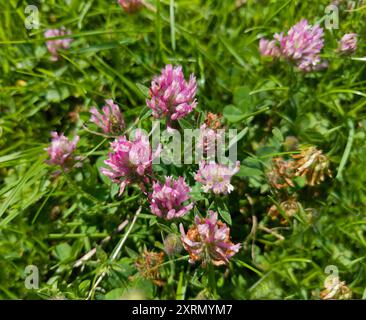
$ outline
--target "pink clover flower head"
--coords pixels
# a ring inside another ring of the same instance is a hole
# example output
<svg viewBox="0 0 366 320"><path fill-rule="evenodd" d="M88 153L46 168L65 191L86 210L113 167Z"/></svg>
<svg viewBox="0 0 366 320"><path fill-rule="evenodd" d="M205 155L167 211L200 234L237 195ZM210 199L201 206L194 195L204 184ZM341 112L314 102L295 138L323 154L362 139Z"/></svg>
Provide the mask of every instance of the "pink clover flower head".
<svg viewBox="0 0 366 320"><path fill-rule="evenodd" d="M105 134L110 134L115 135L121 133L125 127L124 119L118 106L110 99L104 101L107 103L102 108L102 112L99 112L97 108L93 107L90 110L91 116L90 121L94 122L98 126L102 129Z"/></svg>
<svg viewBox="0 0 366 320"><path fill-rule="evenodd" d="M72 38L62 38L64 39L47 40L46 43L47 48L51 55L51 61L56 61L59 59L58 50L63 49L65 50L69 48L70 45L73 40ZM45 39L49 38L63 36L72 34L70 30L66 30L64 26L59 29L49 29L44 33Z"/></svg>
<svg viewBox="0 0 366 320"><path fill-rule="evenodd" d="M288 59L294 61L301 71L311 71L316 70L316 66L320 63L320 59L319 55L324 45L324 30L318 25L311 26L305 18L298 23L291 27L287 34L288 35L280 34L275 34L274 38L279 41L281 54Z"/></svg>
<svg viewBox="0 0 366 320"><path fill-rule="evenodd" d="M271 41L264 38L261 38L259 44L259 50L261 55L275 58L279 58L281 55L280 49L276 40L271 40Z"/></svg>
<svg viewBox="0 0 366 320"><path fill-rule="evenodd" d="M344 35L339 42L339 45L338 52L342 54L354 54L357 49L357 36L359 36L355 33L350 33Z"/></svg>
<svg viewBox="0 0 366 320"><path fill-rule="evenodd" d="M191 74L189 81L186 81L181 66L174 67L171 65L167 65L162 71L161 75L154 78L151 84L150 91L150 99L146 100L147 105L152 111L153 116L156 118L167 118L169 124L171 120L175 121L183 118L197 107L197 102L195 98L197 87L195 76Z"/></svg>
<svg viewBox="0 0 366 320"><path fill-rule="evenodd" d="M135 140L130 141L124 136L118 138L113 142L111 144L112 152L108 154L108 159L103 162L110 167L108 168L101 168L101 172L108 177L114 182L120 184L120 194L122 194L125 188L125 186L131 183L147 183L149 179L148 175L152 174L152 161L160 152L160 145L154 153L154 155L147 136L143 134L140 130L136 130Z"/></svg>
<svg viewBox="0 0 366 320"><path fill-rule="evenodd" d="M158 182L153 182L153 191L150 197L150 207L153 214L157 216L168 220L181 217L188 213L193 207L193 203L183 204L190 199L189 193L191 190L189 186L185 182L183 177L179 177L176 181L171 177L166 177L164 185Z"/></svg>
<svg viewBox="0 0 366 320"><path fill-rule="evenodd" d="M307 57L314 57L318 56L320 52L324 45L324 33L322 28L318 25L313 26L308 24L308 20L304 19L298 23L291 27L286 36L283 35L283 33L274 35L274 38L280 42L281 51L283 55L290 59L296 60L300 60Z"/></svg>
<svg viewBox="0 0 366 320"><path fill-rule="evenodd" d="M231 184L230 181L233 175L234 175L239 171L240 167L240 161L237 161L235 167L230 167L226 165L216 163L212 161L208 163L201 161L199 165L199 169L194 177L196 181L202 184L203 191L207 193L211 191L215 194L227 194L234 190L234 188Z"/></svg>
<svg viewBox="0 0 366 320"><path fill-rule="evenodd" d="M47 151L50 158L47 163L51 165L58 165L65 169L69 168L74 165L75 161L79 158L72 156L76 148L77 144L79 140L79 136L76 135L71 142L62 132L60 135L56 132L51 132L52 140L48 148L44 149Z"/></svg>
<svg viewBox="0 0 366 320"><path fill-rule="evenodd" d="M276 58L283 57L292 62L303 72L308 72L320 70L325 68L329 65L325 62L321 62L320 53L324 45L324 30L318 25L310 25L306 19L302 19L300 22L291 27L287 34L282 33L274 35L274 40L261 39L259 45L260 53L264 56L270 56Z"/></svg>
<svg viewBox="0 0 366 320"><path fill-rule="evenodd" d="M198 138L197 146L207 158L213 158L215 157L215 153L216 151L223 141L224 137L223 132L219 132L225 129L213 129L209 127L205 123L200 126L200 132Z"/></svg>

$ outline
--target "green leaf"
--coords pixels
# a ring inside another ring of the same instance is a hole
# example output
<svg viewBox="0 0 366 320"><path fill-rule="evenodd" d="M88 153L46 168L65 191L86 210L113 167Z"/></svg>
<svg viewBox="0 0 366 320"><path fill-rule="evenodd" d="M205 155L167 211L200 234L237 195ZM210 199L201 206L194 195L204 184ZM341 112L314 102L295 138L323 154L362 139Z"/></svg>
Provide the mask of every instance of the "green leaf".
<svg viewBox="0 0 366 320"><path fill-rule="evenodd" d="M122 288L116 288L110 291L105 295L105 299L108 300L118 300L122 298L124 291L124 289Z"/></svg>
<svg viewBox="0 0 366 320"><path fill-rule="evenodd" d="M187 286L187 285L183 270L182 272L181 270L179 277L179 280L176 292L176 300L184 300Z"/></svg>
<svg viewBox="0 0 366 320"><path fill-rule="evenodd" d="M91 281L89 280L86 280L82 281L79 285L79 289L81 293L86 293L90 288Z"/></svg>
<svg viewBox="0 0 366 320"><path fill-rule="evenodd" d="M245 166L241 165L240 170L236 175L236 176L241 177L251 177L260 176L264 173L262 171L258 169Z"/></svg>
<svg viewBox="0 0 366 320"><path fill-rule="evenodd" d="M205 199L205 198L202 193L201 185L197 183L191 188L191 190L190 195L192 200L195 201L197 201Z"/></svg>
<svg viewBox="0 0 366 320"><path fill-rule="evenodd" d="M274 136L279 142L283 142L284 141L284 137L281 131L280 131L277 127L273 129L272 132Z"/></svg>
<svg viewBox="0 0 366 320"><path fill-rule="evenodd" d="M138 253L126 246L125 245L125 249L126 251L128 256L133 259L137 259L139 255Z"/></svg>
<svg viewBox="0 0 366 320"><path fill-rule="evenodd" d="M193 127L191 123L185 119L179 119L178 121L180 125L183 129L192 129Z"/></svg>
<svg viewBox="0 0 366 320"><path fill-rule="evenodd" d="M226 210L221 208L218 208L219 213L223 220L230 225L232 225L232 221L230 213Z"/></svg>
<svg viewBox="0 0 366 320"><path fill-rule="evenodd" d="M238 122L249 118L265 112L269 110L269 107L264 107L255 111L247 113L244 113L239 109L233 105L229 105L224 108L223 114L226 119L230 122Z"/></svg>
<svg viewBox="0 0 366 320"><path fill-rule="evenodd" d="M365 289L363 293L362 299L365 300L366 298L366 286Z"/></svg>
<svg viewBox="0 0 366 320"><path fill-rule="evenodd" d="M111 186L111 190L110 195L111 193L111 198L113 198L119 193L120 187L118 184L114 183Z"/></svg>
<svg viewBox="0 0 366 320"><path fill-rule="evenodd" d="M149 88L144 85L140 84L141 83L136 83L136 85L138 88L147 99L149 96Z"/></svg>
<svg viewBox="0 0 366 320"><path fill-rule="evenodd" d="M108 254L103 250L101 246L97 245L96 248L96 255L99 261L100 260L101 262L105 262L108 258Z"/></svg>
<svg viewBox="0 0 366 320"><path fill-rule="evenodd" d="M55 247L55 253L57 257L60 261L63 261L71 257L71 255L72 249L70 245L66 243L61 243Z"/></svg>
<svg viewBox="0 0 366 320"><path fill-rule="evenodd" d="M303 188L306 184L307 182L305 177L297 176L299 177L296 177L293 179L295 183L298 187Z"/></svg>
<svg viewBox="0 0 366 320"><path fill-rule="evenodd" d="M151 116L152 112L152 110L146 106L141 110L141 111L139 115L139 118L140 122L147 118Z"/></svg>
<svg viewBox="0 0 366 320"><path fill-rule="evenodd" d="M66 86L62 86L56 89L51 89L46 92L46 100L50 102L59 102L64 100L70 96L70 93L67 87Z"/></svg>
<svg viewBox="0 0 366 320"><path fill-rule="evenodd" d="M51 89L47 91L46 96L46 100L50 101L51 102L59 102L61 100L60 95L58 91L54 89Z"/></svg>
<svg viewBox="0 0 366 320"><path fill-rule="evenodd" d="M223 113L224 117L230 122L237 122L243 119L244 116L245 118L245 114L243 114L243 112L233 105L229 105L224 108Z"/></svg>
<svg viewBox="0 0 366 320"><path fill-rule="evenodd" d="M96 165L96 168L101 179L105 184L109 185L111 184L111 180L103 174L101 173L100 168L105 167L105 168L107 167L105 163L104 162L107 158L106 156L102 156L98 158L95 165Z"/></svg>
<svg viewBox="0 0 366 320"><path fill-rule="evenodd" d="M245 112L250 112L251 108L251 102L252 104L250 93L250 89L246 86L240 86L242 87L237 87L234 92L234 105L238 107L242 112L247 113Z"/></svg>

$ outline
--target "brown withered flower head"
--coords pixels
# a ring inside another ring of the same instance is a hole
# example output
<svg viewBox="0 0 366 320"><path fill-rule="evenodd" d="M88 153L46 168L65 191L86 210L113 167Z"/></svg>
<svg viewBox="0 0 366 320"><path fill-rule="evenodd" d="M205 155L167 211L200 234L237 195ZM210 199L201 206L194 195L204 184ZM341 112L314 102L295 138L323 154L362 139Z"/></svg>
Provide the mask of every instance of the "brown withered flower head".
<svg viewBox="0 0 366 320"><path fill-rule="evenodd" d="M324 284L325 288L320 294L321 299L326 300L348 300L352 298L352 292L350 288L346 286L346 282L340 280L338 276L333 276L335 277L330 277L326 280Z"/></svg>
<svg viewBox="0 0 366 320"><path fill-rule="evenodd" d="M140 274L146 279L152 280L156 284L160 286L164 284L164 283L161 279L159 270L159 266L163 263L164 259L164 252L158 252L158 253L150 251L144 250L141 256L136 260L135 265Z"/></svg>
<svg viewBox="0 0 366 320"><path fill-rule="evenodd" d="M143 3L142 0L118 0L118 2L124 11L130 14L133 13L137 12L139 10L143 7Z"/></svg>
<svg viewBox="0 0 366 320"><path fill-rule="evenodd" d="M209 211L206 218L195 217L195 224L185 233L182 223L180 224L181 238L184 247L188 252L190 257L189 262L193 264L197 261L202 261L201 265L205 268L209 262L216 266L224 265L229 263L229 259L237 253L241 247L241 244L234 244L230 239L230 230L227 225L218 219L218 214L213 211Z"/></svg>
<svg viewBox="0 0 366 320"><path fill-rule="evenodd" d="M295 186L292 180L295 176L294 171L293 161L289 160L285 160L281 157L277 157L272 159L272 165L271 169L267 173L267 177L269 182L271 186L278 190L285 188L291 187L295 187Z"/></svg>
<svg viewBox="0 0 366 320"><path fill-rule="evenodd" d="M73 111L69 112L68 114L69 118L72 123L77 123L79 119L79 115L81 111L81 107L80 106L76 106Z"/></svg>
<svg viewBox="0 0 366 320"><path fill-rule="evenodd" d="M295 198L291 198L287 200L280 203L279 208L276 205L272 205L268 211L268 215L273 219L271 220L275 220L280 217L281 219L281 224L287 224L287 220L281 215L280 210L289 218L293 217L298 211L299 211L300 207L299 201L298 203Z"/></svg>
<svg viewBox="0 0 366 320"><path fill-rule="evenodd" d="M322 151L313 146L311 147L303 148L300 154L292 155L292 157L295 161L294 164L295 176L305 177L309 185L312 186L319 184L325 180L325 176L333 177L332 176L329 166L330 165L328 157L324 155Z"/></svg>
<svg viewBox="0 0 366 320"><path fill-rule="evenodd" d="M215 113L208 112L207 117L206 115L205 123L207 127L215 130L221 128L222 128L223 124L222 123L222 115L219 113L215 114Z"/></svg>

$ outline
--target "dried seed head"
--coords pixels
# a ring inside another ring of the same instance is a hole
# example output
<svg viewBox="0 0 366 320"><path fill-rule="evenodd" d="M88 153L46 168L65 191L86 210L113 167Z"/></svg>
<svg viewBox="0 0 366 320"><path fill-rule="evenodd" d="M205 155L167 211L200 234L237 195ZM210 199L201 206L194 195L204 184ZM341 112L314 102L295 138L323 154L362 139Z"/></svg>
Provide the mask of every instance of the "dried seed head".
<svg viewBox="0 0 366 320"><path fill-rule="evenodd" d="M348 300L352 298L352 292L350 288L346 286L345 282L343 281L341 282L338 276L333 276L335 277L330 277L326 280L325 284L325 288L320 294L321 299L326 300Z"/></svg>
<svg viewBox="0 0 366 320"><path fill-rule="evenodd" d="M73 111L69 112L68 114L70 121L70 122L75 123L77 123L78 122L80 117L79 115L81 110L80 106L76 106Z"/></svg>
<svg viewBox="0 0 366 320"><path fill-rule="evenodd" d="M219 113L217 114L209 112L208 113L206 116L205 123L207 127L215 130L223 127L222 119L222 115Z"/></svg>
<svg viewBox="0 0 366 320"><path fill-rule="evenodd" d="M156 284L159 285L163 285L163 281L161 281L159 269L159 266L163 263L164 259L164 252L160 252L158 253L150 251L145 250L140 257L136 260L135 265L142 277L151 280Z"/></svg>
<svg viewBox="0 0 366 320"><path fill-rule="evenodd" d="M285 188L291 187L295 187L295 186L292 180L294 177L294 172L293 161L289 160L284 160L282 157L272 158L272 165L271 169L267 173L267 177L271 186L278 190Z"/></svg>
<svg viewBox="0 0 366 320"><path fill-rule="evenodd" d="M300 203L295 200L297 199L293 198L292 198L280 203L279 208L275 205L272 205L268 211L268 215L274 220L275 220L279 217L281 217L281 224L287 224L287 220L281 216L280 210L289 218L293 217L299 210L300 208Z"/></svg>
<svg viewBox="0 0 366 320"><path fill-rule="evenodd" d="M325 180L325 176L333 177L329 168L330 164L327 156L323 154L323 152L315 147L308 147L302 149L300 154L294 155L291 157L295 160L294 164L295 176L305 177L309 185L312 186L319 184Z"/></svg>
<svg viewBox="0 0 366 320"><path fill-rule="evenodd" d="M198 138L197 151L201 151L203 156L204 156L209 160L214 160L216 156L216 150L220 149L224 140L223 124L221 121L222 117L221 114L216 114L209 112L206 116L204 123L200 127L200 132Z"/></svg>

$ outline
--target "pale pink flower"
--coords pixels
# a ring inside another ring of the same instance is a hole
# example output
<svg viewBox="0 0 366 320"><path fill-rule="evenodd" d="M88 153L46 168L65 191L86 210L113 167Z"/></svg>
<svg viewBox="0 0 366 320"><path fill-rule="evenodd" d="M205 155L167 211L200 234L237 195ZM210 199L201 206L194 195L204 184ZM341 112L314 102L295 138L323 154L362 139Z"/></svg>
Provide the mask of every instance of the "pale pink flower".
<svg viewBox="0 0 366 320"><path fill-rule="evenodd" d="M91 117L91 121L93 122L103 130L105 134L111 134L115 135L121 133L125 127L124 119L118 106L110 99L106 100L106 105L102 109L102 113L98 111L98 109L94 107L90 108Z"/></svg>
<svg viewBox="0 0 366 320"><path fill-rule="evenodd" d="M290 28L286 36L284 33L274 35L274 40L270 41L265 39L260 39L260 51L262 55L278 58L283 57L292 62L303 72L307 72L319 70L326 68L329 65L325 62L321 62L320 53L324 45L324 30L318 25L309 25L306 19L304 19Z"/></svg>
<svg viewBox="0 0 366 320"><path fill-rule="evenodd" d="M118 2L123 9L124 10L128 13L132 13L137 11L142 7L143 3L141 0L118 0Z"/></svg>
<svg viewBox="0 0 366 320"><path fill-rule="evenodd" d="M322 28L317 25L313 26L309 25L305 18L291 28L286 36L282 33L274 36L280 43L281 50L282 54L291 59L296 60L300 60L305 57L312 56L317 56L320 52L323 47L324 43L324 38L323 40L324 33Z"/></svg>
<svg viewBox="0 0 366 320"><path fill-rule="evenodd" d="M350 33L344 35L339 42L339 45L338 52L342 54L350 54L354 53L357 49L357 34L355 33Z"/></svg>
<svg viewBox="0 0 366 320"><path fill-rule="evenodd" d="M149 176L152 172L152 161L160 153L160 145L153 155L153 153L147 136L143 134L140 130L136 130L135 140L130 141L124 136L117 138L111 145L113 151L109 154L108 159L103 162L110 167L109 169L101 168L101 172L108 177L114 182L120 184L120 194L122 194L125 188L125 186L131 183L149 183Z"/></svg>
<svg viewBox="0 0 366 320"><path fill-rule="evenodd" d="M300 71L306 72L319 71L328 68L329 64L327 61L321 61L320 58L311 58L309 59L303 59L302 62L298 64L298 67Z"/></svg>
<svg viewBox="0 0 366 320"><path fill-rule="evenodd" d="M266 39L262 38L261 38L259 43L259 47L260 53L262 56L267 56L275 58L277 58L281 56L280 48L278 46L278 42L275 40L270 41Z"/></svg>
<svg viewBox="0 0 366 320"><path fill-rule="evenodd" d="M222 131L223 129L216 130L209 127L208 127L206 123L202 124L200 128L200 132L198 138L197 146L199 150L202 150L203 155L207 156L207 158L213 158L215 157L215 153L216 151L223 141L224 136Z"/></svg>
<svg viewBox="0 0 366 320"><path fill-rule="evenodd" d="M79 136L76 135L71 142L62 132L60 135L56 132L51 132L52 139L51 143L48 148L44 149L47 151L50 158L47 162L52 165L58 165L65 169L67 169L73 166L78 158L73 155L74 150L75 151L77 144L79 140Z"/></svg>
<svg viewBox="0 0 366 320"><path fill-rule="evenodd" d="M177 120L183 118L188 114L193 111L197 104L195 98L197 87L195 76L192 73L188 83L184 78L181 66L175 67L168 65L162 70L161 76L155 77L151 84L150 91L150 98L146 102L148 107L152 109L152 113L155 118L167 118L168 125L171 120Z"/></svg>
<svg viewBox="0 0 366 320"><path fill-rule="evenodd" d="M234 188L231 184L230 181L233 175L234 175L239 171L240 167L240 161L237 161L235 167L230 167L226 165L216 163L212 161L208 163L201 161L199 165L199 169L194 177L196 181L202 184L203 191L207 193L211 191L216 194L227 194L234 190Z"/></svg>
<svg viewBox="0 0 366 320"><path fill-rule="evenodd" d="M69 48L70 45L73 40L72 38L64 38L62 39L49 40L45 42L48 50L51 54L51 59L52 61L56 61L59 59L58 50L63 49L65 50ZM64 26L59 29L48 29L44 34L45 38L59 37L68 35L72 34L70 30L66 30Z"/></svg>
<svg viewBox="0 0 366 320"><path fill-rule="evenodd" d="M217 213L209 210L207 218L201 218L197 216L195 218L195 224L188 231L186 235L182 224L180 224L181 238L184 247L188 252L190 257L189 262L193 264L197 261L201 261L204 268L209 262L216 266L224 265L229 263L229 259L238 252L241 247L241 244L233 244L230 239L230 230L225 223L219 220Z"/></svg>
<svg viewBox="0 0 366 320"><path fill-rule="evenodd" d="M288 59L294 61L301 70L306 71L310 71L315 70L317 65L320 63L320 59L319 55L324 45L324 30L318 25L310 26L305 18L292 27L288 32L287 35L282 34L275 34L274 38L279 41L281 54Z"/></svg>
<svg viewBox="0 0 366 320"><path fill-rule="evenodd" d="M168 220L181 217L188 213L193 207L193 203L183 204L190 199L189 193L191 189L189 187L185 182L183 177L179 177L178 180L175 180L171 177L166 177L165 183L163 184L156 182L153 183L153 191L150 197L150 207L153 214L157 216Z"/></svg>

